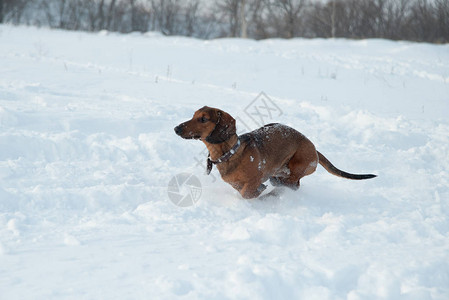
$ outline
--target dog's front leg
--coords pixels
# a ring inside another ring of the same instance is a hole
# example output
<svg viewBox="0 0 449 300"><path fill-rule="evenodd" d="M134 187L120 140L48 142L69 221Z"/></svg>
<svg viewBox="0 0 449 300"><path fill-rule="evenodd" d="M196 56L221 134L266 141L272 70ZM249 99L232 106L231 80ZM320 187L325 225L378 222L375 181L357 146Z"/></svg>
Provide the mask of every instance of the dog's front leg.
<svg viewBox="0 0 449 300"><path fill-rule="evenodd" d="M246 184L245 184L243 188L240 191L240 193L244 199L248 199L257 198L267 187L267 186L261 183L253 184L248 184L250 183Z"/></svg>

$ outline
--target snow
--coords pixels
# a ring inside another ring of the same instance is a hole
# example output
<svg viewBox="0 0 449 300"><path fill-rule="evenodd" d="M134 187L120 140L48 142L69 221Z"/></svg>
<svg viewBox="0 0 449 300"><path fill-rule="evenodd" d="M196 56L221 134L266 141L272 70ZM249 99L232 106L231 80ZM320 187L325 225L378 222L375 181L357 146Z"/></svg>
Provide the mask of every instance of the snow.
<svg viewBox="0 0 449 300"><path fill-rule="evenodd" d="M449 299L449 46L379 40L303 39L258 41L231 39L205 41L180 37L165 37L153 33L121 35L105 32L93 34L1 25L0 30L0 299L346 299ZM300 131L336 166L348 172L378 174L377 179L354 181L334 177L321 168L301 181L301 189L261 200L245 200L219 177L216 168L206 177L206 153L203 143L179 139L172 128L191 117L195 110L205 105L222 108L236 118L239 133L260 127L252 112L257 108L265 113L264 123L281 122ZM176 207L169 199L167 191L169 181L179 173L192 173L201 181L201 199L192 207ZM262 101L275 111L263 111Z"/></svg>

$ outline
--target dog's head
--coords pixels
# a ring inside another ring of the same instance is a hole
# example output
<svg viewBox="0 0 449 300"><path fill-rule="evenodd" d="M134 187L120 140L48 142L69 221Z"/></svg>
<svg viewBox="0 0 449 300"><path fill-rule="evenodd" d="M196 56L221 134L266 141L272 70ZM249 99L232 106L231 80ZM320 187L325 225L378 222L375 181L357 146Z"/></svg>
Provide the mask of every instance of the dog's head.
<svg viewBox="0 0 449 300"><path fill-rule="evenodd" d="M211 144L217 144L225 142L233 136L236 132L235 119L231 117L228 113L218 109L205 106L195 112L192 119L183 123L182 123L174 128L175 132L184 139L198 139Z"/></svg>

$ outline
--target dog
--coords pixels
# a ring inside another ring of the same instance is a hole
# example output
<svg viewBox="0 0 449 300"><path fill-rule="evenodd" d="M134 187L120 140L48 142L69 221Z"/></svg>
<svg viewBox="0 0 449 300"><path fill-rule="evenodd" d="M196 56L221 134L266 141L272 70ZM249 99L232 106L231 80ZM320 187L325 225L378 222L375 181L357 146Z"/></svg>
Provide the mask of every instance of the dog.
<svg viewBox="0 0 449 300"><path fill-rule="evenodd" d="M299 189L301 177L312 174L316 169L319 162L329 173L341 177L356 180L370 179L377 176L372 174L351 174L338 169L324 156L317 150L312 142L297 130L279 123L272 123L248 133L238 136L236 132L235 118L220 109L205 106L195 112L192 119L179 125L174 128L175 133L185 139L195 139L203 141L209 151L207 162L208 175L215 164L223 180L228 183L240 193L242 197L246 199L256 198L268 187L263 183L269 180L274 187L285 186L294 190Z"/></svg>

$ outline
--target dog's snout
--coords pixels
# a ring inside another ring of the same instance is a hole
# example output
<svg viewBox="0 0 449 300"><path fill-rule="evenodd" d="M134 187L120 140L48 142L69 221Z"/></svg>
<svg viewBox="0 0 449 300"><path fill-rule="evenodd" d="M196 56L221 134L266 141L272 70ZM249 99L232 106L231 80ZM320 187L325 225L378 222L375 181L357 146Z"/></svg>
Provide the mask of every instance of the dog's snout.
<svg viewBox="0 0 449 300"><path fill-rule="evenodd" d="M177 135L181 135L183 132L183 127L184 127L182 124L177 126L174 128L174 130Z"/></svg>

